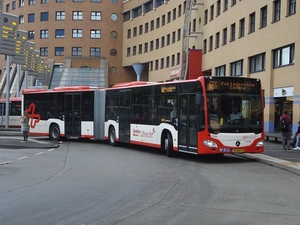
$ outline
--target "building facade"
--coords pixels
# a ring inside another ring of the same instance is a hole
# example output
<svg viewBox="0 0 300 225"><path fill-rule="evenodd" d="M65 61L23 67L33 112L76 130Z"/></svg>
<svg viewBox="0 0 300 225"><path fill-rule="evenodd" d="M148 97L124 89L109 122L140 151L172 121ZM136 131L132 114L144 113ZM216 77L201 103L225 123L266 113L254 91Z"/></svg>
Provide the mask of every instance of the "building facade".
<svg viewBox="0 0 300 225"><path fill-rule="evenodd" d="M295 132L300 116L300 83L298 83L300 66L297 61L300 57L300 29L298 25L300 7L296 0L199 0L192 0L193 6L191 14L190 23L189 48L202 50L202 59L198 59L203 68L199 73L215 76L239 76L255 78L259 78L262 82L265 98L265 108L264 115L266 132L273 132L277 129L278 118L284 110L291 111L293 116L293 128ZM168 1L148 1L133 0L124 2L123 47L123 66L128 66L135 63L144 63L148 69L143 74L145 79L153 81L170 79L173 71L180 68L184 17L187 1L172 0Z"/></svg>
<svg viewBox="0 0 300 225"><path fill-rule="evenodd" d="M104 86L109 86L115 83L128 81L135 78L132 68L126 68L122 67L122 35L123 18L122 16L123 2L120 0L18 0L6 0L3 4L3 12L19 16L19 24L18 29L23 30L28 32L28 41L35 43L35 50L40 51L40 56L45 58L45 61L51 61L52 70L54 75L61 74L69 76L76 76L85 69L86 75L90 69L93 71L92 76L100 76L99 79L104 80ZM6 59L4 55L0 55L0 66L3 76L6 64ZM53 77L57 86L59 78ZM77 69L81 69L78 74ZM93 84L97 85L97 82Z"/></svg>

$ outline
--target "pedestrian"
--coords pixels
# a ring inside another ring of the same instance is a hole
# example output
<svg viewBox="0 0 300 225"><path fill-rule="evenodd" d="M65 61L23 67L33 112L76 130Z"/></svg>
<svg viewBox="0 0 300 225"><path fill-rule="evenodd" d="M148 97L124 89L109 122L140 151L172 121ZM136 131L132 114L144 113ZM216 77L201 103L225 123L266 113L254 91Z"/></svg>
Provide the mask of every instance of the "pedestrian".
<svg viewBox="0 0 300 225"><path fill-rule="evenodd" d="M285 110L280 118L280 126L282 137L282 143L283 149L284 151L291 150L291 119L288 114L288 112L289 111Z"/></svg>
<svg viewBox="0 0 300 225"><path fill-rule="evenodd" d="M27 141L28 137L29 127L29 116L27 111L24 111L23 116L21 118L22 129L23 135L23 140L26 141Z"/></svg>
<svg viewBox="0 0 300 225"><path fill-rule="evenodd" d="M293 150L300 150L300 120L298 123L298 127L297 131L294 135L293 140L293 148L294 146Z"/></svg>

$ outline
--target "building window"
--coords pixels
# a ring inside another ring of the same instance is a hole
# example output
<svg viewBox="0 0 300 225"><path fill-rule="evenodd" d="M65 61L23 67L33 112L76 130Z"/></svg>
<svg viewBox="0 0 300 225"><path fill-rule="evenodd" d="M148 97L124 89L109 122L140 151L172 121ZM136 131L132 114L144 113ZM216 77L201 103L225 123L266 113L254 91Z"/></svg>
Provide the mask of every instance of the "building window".
<svg viewBox="0 0 300 225"><path fill-rule="evenodd" d="M253 73L258 72L265 70L265 53L261 53L263 54L254 55L256 56L249 57L249 73Z"/></svg>
<svg viewBox="0 0 300 225"><path fill-rule="evenodd" d="M145 33L148 33L149 25L148 23L145 23Z"/></svg>
<svg viewBox="0 0 300 225"><path fill-rule="evenodd" d="M253 33L255 30L255 12L251 14L250 13L249 20L250 24L249 25L249 33Z"/></svg>
<svg viewBox="0 0 300 225"><path fill-rule="evenodd" d="M266 6L262 8L261 9L261 28L268 26L267 25L267 6Z"/></svg>
<svg viewBox="0 0 300 225"><path fill-rule="evenodd" d="M154 41L150 41L150 51L153 51L154 47Z"/></svg>
<svg viewBox="0 0 300 225"><path fill-rule="evenodd" d="M101 3L103 1L101 0L91 0L92 3Z"/></svg>
<svg viewBox="0 0 300 225"><path fill-rule="evenodd" d="M167 46L170 45L170 34L168 34L167 37Z"/></svg>
<svg viewBox="0 0 300 225"><path fill-rule="evenodd" d="M83 2L83 0L73 0L73 2Z"/></svg>
<svg viewBox="0 0 300 225"><path fill-rule="evenodd" d="M296 0L289 0L289 6L288 15L291 15L296 13Z"/></svg>
<svg viewBox="0 0 300 225"><path fill-rule="evenodd" d="M182 7L181 3L178 7L178 17L180 17L182 13Z"/></svg>
<svg viewBox="0 0 300 225"><path fill-rule="evenodd" d="M151 25L150 29L151 31L154 30L154 21L153 19L150 23L150 27Z"/></svg>
<svg viewBox="0 0 300 225"><path fill-rule="evenodd" d="M214 5L211 5L210 10L210 20L213 20L214 18Z"/></svg>
<svg viewBox="0 0 300 225"><path fill-rule="evenodd" d="M175 43L176 39L176 32L174 32L176 31L172 32L172 43Z"/></svg>
<svg viewBox="0 0 300 225"><path fill-rule="evenodd" d="M129 46L127 49L127 57L130 57L131 53L131 48Z"/></svg>
<svg viewBox="0 0 300 225"><path fill-rule="evenodd" d="M28 5L34 5L35 4L35 0L29 0L28 3Z"/></svg>
<svg viewBox="0 0 300 225"><path fill-rule="evenodd" d="M73 11L73 20L83 20L83 12L81 11Z"/></svg>
<svg viewBox="0 0 300 225"><path fill-rule="evenodd" d="M166 21L165 17L167 16L163 15L162 16L162 22L161 26L164 26Z"/></svg>
<svg viewBox="0 0 300 225"><path fill-rule="evenodd" d="M230 64L231 68L231 76L242 76L243 72L243 60L239 60L239 61L234 62Z"/></svg>
<svg viewBox="0 0 300 225"><path fill-rule="evenodd" d="M173 11L173 20L177 19L176 18L176 8L174 8Z"/></svg>
<svg viewBox="0 0 300 225"><path fill-rule="evenodd" d="M137 27L134 27L133 30L133 37L137 36Z"/></svg>
<svg viewBox="0 0 300 225"><path fill-rule="evenodd" d="M48 47L41 47L40 50L40 55L43 56L48 56Z"/></svg>
<svg viewBox="0 0 300 225"><path fill-rule="evenodd" d="M55 56L64 56L64 47L55 47Z"/></svg>
<svg viewBox="0 0 300 225"><path fill-rule="evenodd" d="M55 32L55 38L64 38L65 37L64 33L64 29L56 29Z"/></svg>
<svg viewBox="0 0 300 225"><path fill-rule="evenodd" d="M159 49L159 39L156 39L156 49Z"/></svg>
<svg viewBox="0 0 300 225"><path fill-rule="evenodd" d="M91 20L94 21L100 21L101 19L101 12L92 11L91 14Z"/></svg>
<svg viewBox="0 0 300 225"><path fill-rule="evenodd" d="M16 1L13 1L12 4L12 10L16 9Z"/></svg>
<svg viewBox="0 0 300 225"><path fill-rule="evenodd" d="M286 46L285 47L273 50L273 56L274 64L273 62L274 68L282 67L280 66L285 66L289 65L294 64L294 55L295 47L293 43L292 45Z"/></svg>
<svg viewBox="0 0 300 225"><path fill-rule="evenodd" d="M203 52L204 54L207 53L207 40L206 38L203 42Z"/></svg>
<svg viewBox="0 0 300 225"><path fill-rule="evenodd" d="M160 69L164 69L164 58L161 58Z"/></svg>
<svg viewBox="0 0 300 225"><path fill-rule="evenodd" d="M165 36L161 37L161 47L162 49L165 45L165 37L163 37Z"/></svg>
<svg viewBox="0 0 300 225"><path fill-rule="evenodd" d="M217 0L217 15L218 17L221 13L221 1L219 0Z"/></svg>
<svg viewBox="0 0 300 225"><path fill-rule="evenodd" d="M158 70L159 62L158 60L155 60L155 70Z"/></svg>
<svg viewBox="0 0 300 225"><path fill-rule="evenodd" d="M157 18L156 21L156 29L160 27L160 18Z"/></svg>
<svg viewBox="0 0 300 225"><path fill-rule="evenodd" d="M28 23L34 22L35 20L35 15L33 12L32 14L28 14Z"/></svg>
<svg viewBox="0 0 300 225"><path fill-rule="evenodd" d="M41 0L41 4L45 4L49 3L49 0Z"/></svg>
<svg viewBox="0 0 300 225"><path fill-rule="evenodd" d="M140 25L139 28L139 35L142 35L143 31L143 25Z"/></svg>
<svg viewBox="0 0 300 225"><path fill-rule="evenodd" d="M128 29L127 32L127 38L131 38L131 29Z"/></svg>
<svg viewBox="0 0 300 225"><path fill-rule="evenodd" d="M213 36L210 36L209 39L209 51L212 51L213 49Z"/></svg>
<svg viewBox="0 0 300 225"><path fill-rule="evenodd" d="M236 28L236 27L235 23L231 25L231 35L230 39L231 41L235 41L235 36L236 30L235 32Z"/></svg>
<svg viewBox="0 0 300 225"><path fill-rule="evenodd" d="M72 47L72 56L82 56L82 48L80 47Z"/></svg>
<svg viewBox="0 0 300 225"><path fill-rule="evenodd" d="M167 23L170 23L171 21L171 14L170 10L167 14Z"/></svg>
<svg viewBox="0 0 300 225"><path fill-rule="evenodd" d="M245 33L245 18L244 18L242 19L241 19L239 23L240 27L239 32L239 37L244 37Z"/></svg>
<svg viewBox="0 0 300 225"><path fill-rule="evenodd" d="M48 37L48 30L41 30L40 33L40 38L43 39L47 39Z"/></svg>
<svg viewBox="0 0 300 225"><path fill-rule="evenodd" d="M142 44L139 45L138 54L142 54Z"/></svg>
<svg viewBox="0 0 300 225"><path fill-rule="evenodd" d="M148 45L147 41L144 45L144 51L145 53L148 52Z"/></svg>
<svg viewBox="0 0 300 225"><path fill-rule="evenodd" d="M90 33L90 38L95 39L100 39L101 37L101 30L91 30Z"/></svg>
<svg viewBox="0 0 300 225"><path fill-rule="evenodd" d="M72 32L72 38L82 38L82 29L73 29Z"/></svg>
<svg viewBox="0 0 300 225"><path fill-rule="evenodd" d="M236 0L232 0L232 6L236 4Z"/></svg>
<svg viewBox="0 0 300 225"><path fill-rule="evenodd" d="M174 53L171 57L171 66L175 66L175 56Z"/></svg>
<svg viewBox="0 0 300 225"><path fill-rule="evenodd" d="M275 0L273 4L274 9L274 13L273 20L275 22L280 20L281 3L281 0Z"/></svg>
<svg viewBox="0 0 300 225"><path fill-rule="evenodd" d="M56 20L65 20L65 12L63 11L57 11L56 14Z"/></svg>
<svg viewBox="0 0 300 225"><path fill-rule="evenodd" d="M223 31L223 45L226 45L227 43L227 28L224 28Z"/></svg>
<svg viewBox="0 0 300 225"><path fill-rule="evenodd" d="M57 3L64 3L66 1L64 0L56 0Z"/></svg>
<svg viewBox="0 0 300 225"><path fill-rule="evenodd" d="M28 31L28 40L33 39L34 39L34 33L36 32L32 31Z"/></svg>
<svg viewBox="0 0 300 225"><path fill-rule="evenodd" d="M216 67L216 76L225 76L226 69L226 65L221 65L223 66Z"/></svg>
<svg viewBox="0 0 300 225"><path fill-rule="evenodd" d="M19 7L24 7L25 3L24 4L25 0L19 0Z"/></svg>
<svg viewBox="0 0 300 225"><path fill-rule="evenodd" d="M100 57L101 50L99 49L101 48L92 48L94 47L90 48L90 56L95 57Z"/></svg>
<svg viewBox="0 0 300 225"><path fill-rule="evenodd" d="M215 46L216 49L220 47L220 32L219 32L217 33L216 34L216 45L215 43L216 48Z"/></svg>
<svg viewBox="0 0 300 225"><path fill-rule="evenodd" d="M228 9L228 0L224 0L224 11L227 11Z"/></svg>
<svg viewBox="0 0 300 225"><path fill-rule="evenodd" d="M10 10L10 4L6 4L6 12L9 12ZM2 4L2 3L1 2L1 4Z"/></svg>
<svg viewBox="0 0 300 225"><path fill-rule="evenodd" d="M208 22L208 10L205 10L204 13L204 24L207 24Z"/></svg>
<svg viewBox="0 0 300 225"><path fill-rule="evenodd" d="M177 31L177 41L180 41L181 39L181 31L180 27Z"/></svg>
<svg viewBox="0 0 300 225"><path fill-rule="evenodd" d="M133 56L136 55L136 46L133 46L133 53L132 54Z"/></svg>
<svg viewBox="0 0 300 225"><path fill-rule="evenodd" d="M22 15L20 16L19 17L19 24L24 24L24 16Z"/></svg>
<svg viewBox="0 0 300 225"><path fill-rule="evenodd" d="M166 68L169 68L170 66L170 57L168 55L166 58Z"/></svg>
<svg viewBox="0 0 300 225"><path fill-rule="evenodd" d="M49 17L48 19L48 12L43 12L42 11L40 20L43 21L48 21Z"/></svg>

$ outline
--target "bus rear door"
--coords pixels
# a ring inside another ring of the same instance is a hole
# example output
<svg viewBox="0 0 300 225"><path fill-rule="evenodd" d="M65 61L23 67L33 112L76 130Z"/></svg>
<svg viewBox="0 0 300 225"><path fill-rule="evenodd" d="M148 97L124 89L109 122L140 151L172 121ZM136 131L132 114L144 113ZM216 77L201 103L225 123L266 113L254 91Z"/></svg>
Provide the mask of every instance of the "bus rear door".
<svg viewBox="0 0 300 225"><path fill-rule="evenodd" d="M119 130L119 140L122 142L130 143L130 133L131 113L130 103L131 95L131 90L126 90L124 91L120 91L120 96L119 101L120 99L119 106Z"/></svg>

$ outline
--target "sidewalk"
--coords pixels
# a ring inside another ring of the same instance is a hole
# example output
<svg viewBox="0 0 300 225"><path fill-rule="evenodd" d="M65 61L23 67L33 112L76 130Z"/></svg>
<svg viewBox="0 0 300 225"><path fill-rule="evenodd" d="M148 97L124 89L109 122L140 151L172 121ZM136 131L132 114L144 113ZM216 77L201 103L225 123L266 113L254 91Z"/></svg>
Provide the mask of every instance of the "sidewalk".
<svg viewBox="0 0 300 225"><path fill-rule="evenodd" d="M45 148L58 148L59 144L53 141L41 141L34 139L29 136L28 141L23 141L23 135L21 131L21 128L11 128L7 129L3 128L0 128L0 148L11 148L15 149L24 148L40 148L38 149Z"/></svg>

